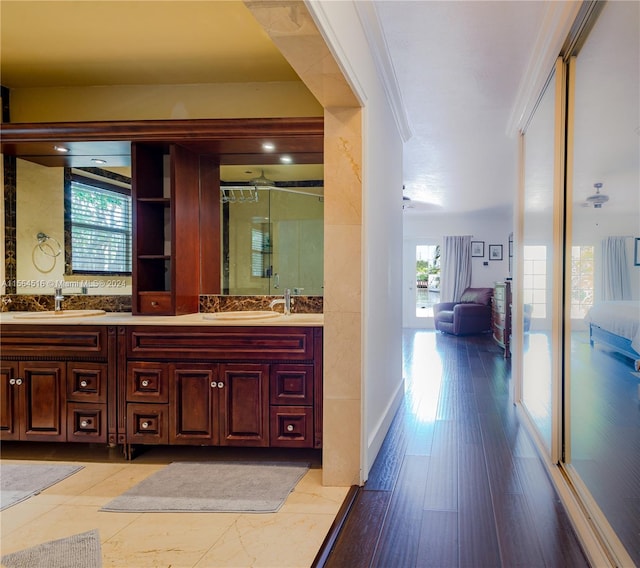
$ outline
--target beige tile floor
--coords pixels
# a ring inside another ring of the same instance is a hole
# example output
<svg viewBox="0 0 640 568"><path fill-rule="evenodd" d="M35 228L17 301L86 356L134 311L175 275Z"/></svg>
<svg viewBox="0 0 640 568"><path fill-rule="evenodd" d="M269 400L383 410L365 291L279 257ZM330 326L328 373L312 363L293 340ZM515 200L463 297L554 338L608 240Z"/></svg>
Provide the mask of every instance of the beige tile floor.
<svg viewBox="0 0 640 568"><path fill-rule="evenodd" d="M321 471L317 453L311 456L312 467L299 483L278 512L269 514L201 513L119 513L98 511L102 505L172 461L275 458L265 450L258 451L246 450L216 452L209 448L155 448L128 462L112 451L108 456L103 448L85 448L27 444L3 443L1 463L48 462L83 464L83 469L39 494L0 513L1 554L17 551L48 541L95 529L100 532L103 566L123 568L163 567L228 568L242 567L263 568L310 567L348 491L347 487L323 487L321 481ZM289 459L291 454L282 453L277 459ZM305 454L294 454L296 459L305 459Z"/></svg>

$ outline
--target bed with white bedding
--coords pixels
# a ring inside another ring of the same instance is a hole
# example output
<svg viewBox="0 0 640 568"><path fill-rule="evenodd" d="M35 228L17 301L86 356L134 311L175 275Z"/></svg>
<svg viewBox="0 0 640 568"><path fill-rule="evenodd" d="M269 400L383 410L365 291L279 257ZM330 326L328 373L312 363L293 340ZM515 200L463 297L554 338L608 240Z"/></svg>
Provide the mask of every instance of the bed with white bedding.
<svg viewBox="0 0 640 568"><path fill-rule="evenodd" d="M590 344L600 343L634 360L634 370L640 370L640 301L609 301L599 303L590 308L585 318L590 327Z"/></svg>

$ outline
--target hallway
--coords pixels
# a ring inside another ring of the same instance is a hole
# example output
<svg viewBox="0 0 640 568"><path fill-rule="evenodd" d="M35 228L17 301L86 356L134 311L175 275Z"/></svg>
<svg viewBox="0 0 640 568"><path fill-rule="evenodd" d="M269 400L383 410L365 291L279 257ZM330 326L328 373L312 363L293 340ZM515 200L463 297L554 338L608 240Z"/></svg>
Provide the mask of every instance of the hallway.
<svg viewBox="0 0 640 568"><path fill-rule="evenodd" d="M396 416L364 488L357 494L349 515L330 553L316 558L316 564L333 568L382 567L456 567L489 568L523 566L531 567L576 568L588 565L569 520L527 433L518 420L511 396L512 387L510 362L488 334L461 338L424 330L405 330L403 337L403 371L405 379L405 399Z"/></svg>

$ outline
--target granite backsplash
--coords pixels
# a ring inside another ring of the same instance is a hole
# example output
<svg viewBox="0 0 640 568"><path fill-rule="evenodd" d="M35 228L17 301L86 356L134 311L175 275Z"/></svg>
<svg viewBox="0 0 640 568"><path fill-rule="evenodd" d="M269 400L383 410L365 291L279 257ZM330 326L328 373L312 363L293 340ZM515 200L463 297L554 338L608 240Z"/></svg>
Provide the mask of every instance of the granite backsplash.
<svg viewBox="0 0 640 568"><path fill-rule="evenodd" d="M271 301L282 296L235 296L201 295L199 304L199 313L208 313L247 310L267 310ZM65 295L63 305L64 309L100 309L110 312L131 312L132 304L131 297L124 295ZM48 311L54 309L54 295L25 295L9 294L1 296L0 305L0 311ZM292 313L323 313L323 296L293 296ZM273 307L277 311L282 311L282 304Z"/></svg>

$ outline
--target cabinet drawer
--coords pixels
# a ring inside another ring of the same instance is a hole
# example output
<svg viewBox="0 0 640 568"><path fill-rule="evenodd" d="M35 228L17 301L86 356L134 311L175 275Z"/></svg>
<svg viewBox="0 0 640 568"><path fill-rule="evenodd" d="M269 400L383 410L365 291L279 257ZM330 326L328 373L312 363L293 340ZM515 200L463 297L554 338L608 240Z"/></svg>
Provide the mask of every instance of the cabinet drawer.
<svg viewBox="0 0 640 568"><path fill-rule="evenodd" d="M127 364L127 401L132 402L167 403L169 394L169 366L165 363L139 362L135 362Z"/></svg>
<svg viewBox="0 0 640 568"><path fill-rule="evenodd" d="M273 405L294 405L301 406L313 404L313 366L309 365L296 365L277 364L272 365L270 377L270 403Z"/></svg>
<svg viewBox="0 0 640 568"><path fill-rule="evenodd" d="M100 443L107 443L107 411L106 404L98 404L70 402L67 406L67 441L71 442Z"/></svg>
<svg viewBox="0 0 640 568"><path fill-rule="evenodd" d="M67 364L67 399L70 401L100 403L105 403L107 399L107 364L71 362Z"/></svg>
<svg viewBox="0 0 640 568"><path fill-rule="evenodd" d="M313 447L314 428L313 427L313 411L312 407L279 406L272 406L270 412L270 447L286 447L309 448Z"/></svg>
<svg viewBox="0 0 640 568"><path fill-rule="evenodd" d="M138 295L138 309L139 313L145 314L168 315L172 314L172 299L169 292L140 292Z"/></svg>
<svg viewBox="0 0 640 568"><path fill-rule="evenodd" d="M203 360L232 361L278 360L309 361L314 360L314 337L313 328L297 327L251 327L247 326L199 327L127 326L127 357L139 359L156 359L168 361Z"/></svg>
<svg viewBox="0 0 640 568"><path fill-rule="evenodd" d="M2 339L2 356L41 357L68 359L75 358L98 358L106 361L107 355L107 326L65 325L35 325L9 324L0 326L0 332Z"/></svg>
<svg viewBox="0 0 640 568"><path fill-rule="evenodd" d="M127 443L134 444L168 444L169 439L168 432L168 405L164 404L127 404Z"/></svg>

